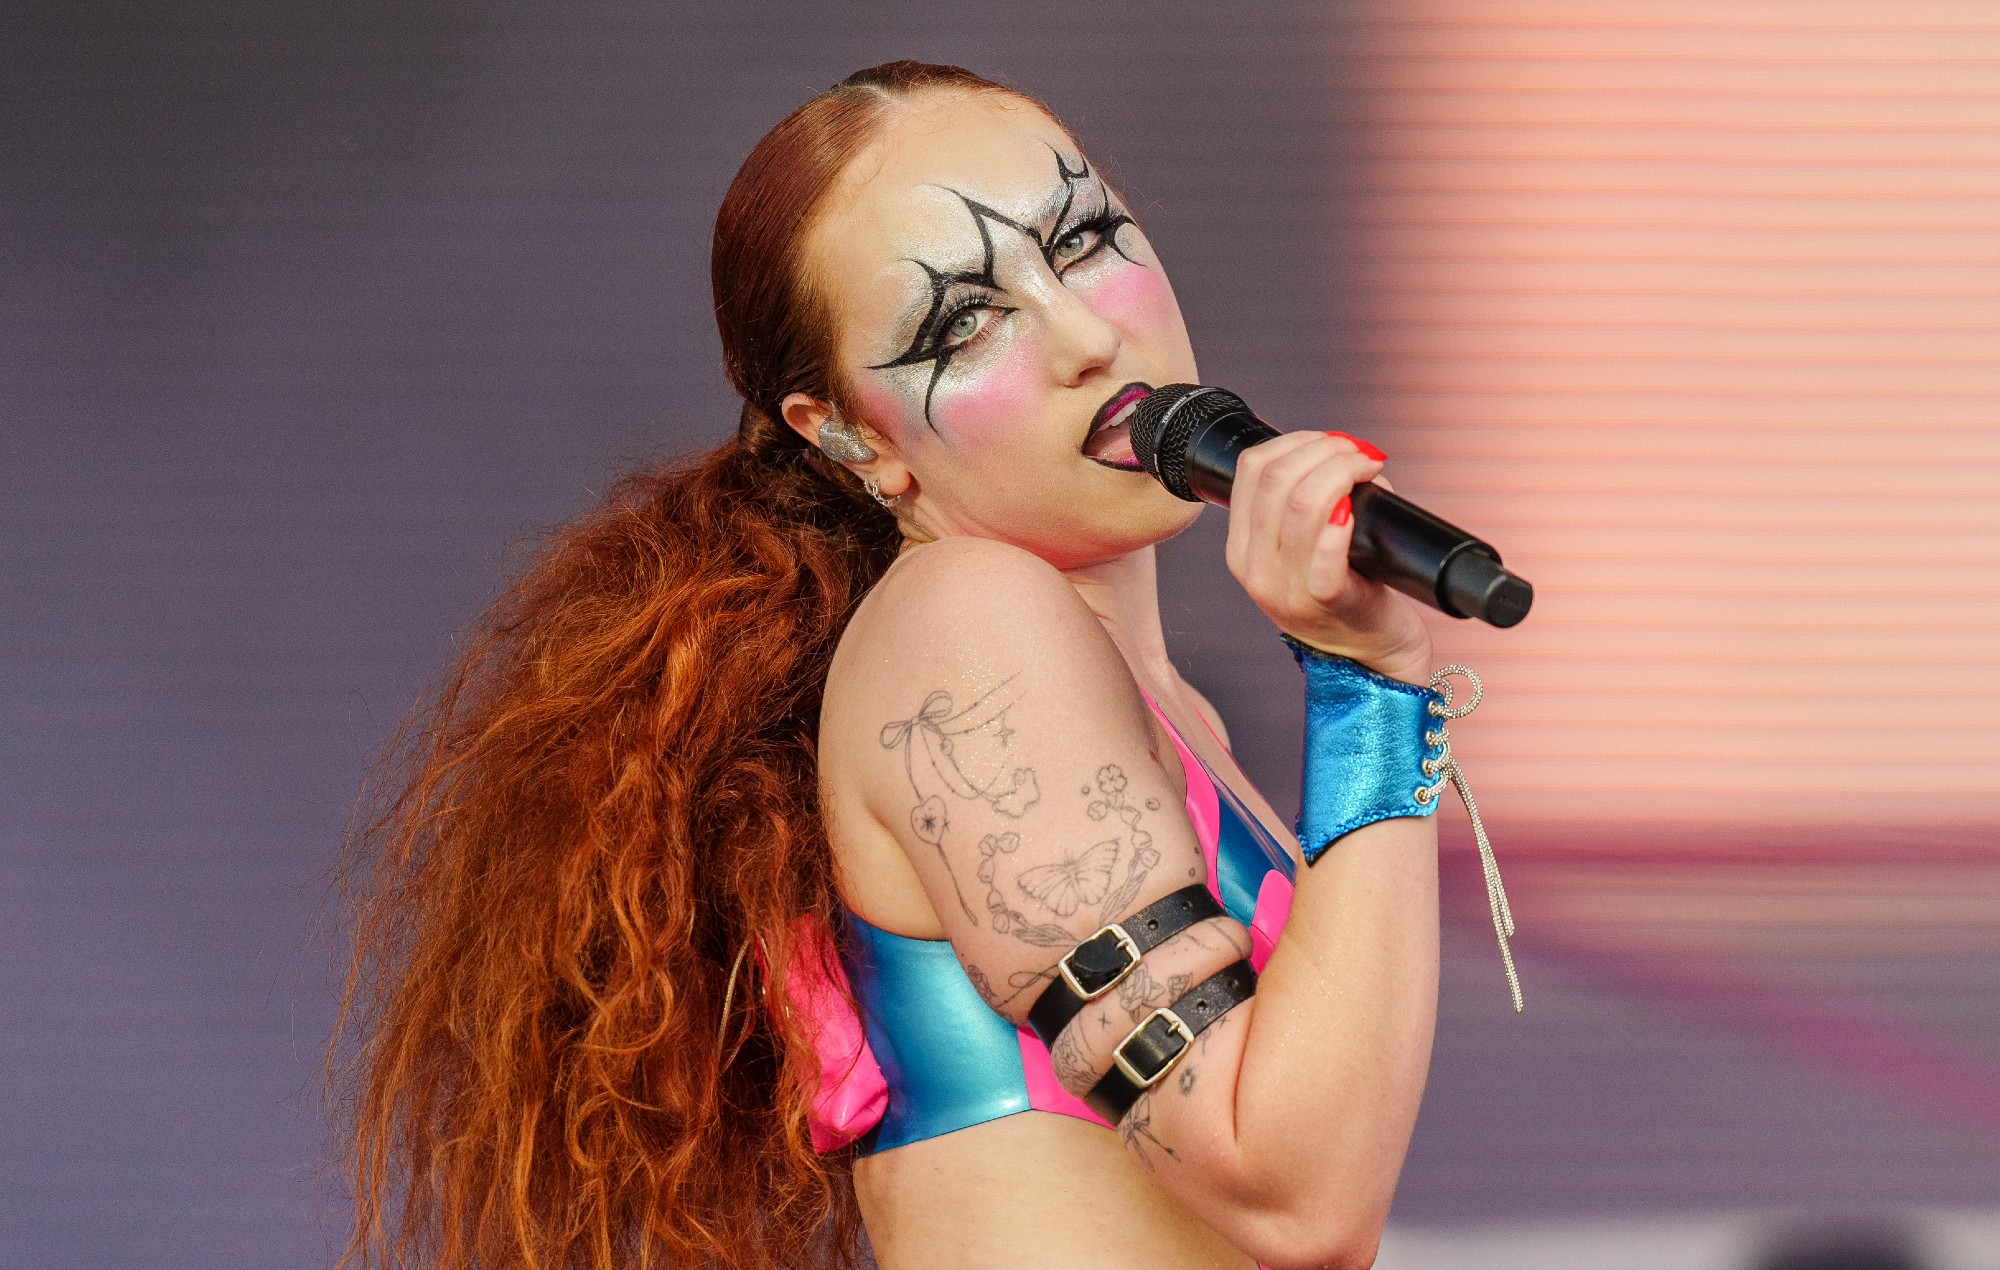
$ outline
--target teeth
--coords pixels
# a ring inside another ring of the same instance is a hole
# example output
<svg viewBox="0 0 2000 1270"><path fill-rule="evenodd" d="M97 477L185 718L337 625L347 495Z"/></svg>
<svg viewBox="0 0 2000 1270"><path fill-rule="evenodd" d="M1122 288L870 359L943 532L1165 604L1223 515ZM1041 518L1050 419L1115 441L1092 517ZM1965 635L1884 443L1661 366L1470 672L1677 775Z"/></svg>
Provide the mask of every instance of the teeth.
<svg viewBox="0 0 2000 1270"><path fill-rule="evenodd" d="M1108 430L1127 420L1136 408L1142 398L1135 395L1131 400L1126 403L1105 420L1095 431L1100 432Z"/></svg>

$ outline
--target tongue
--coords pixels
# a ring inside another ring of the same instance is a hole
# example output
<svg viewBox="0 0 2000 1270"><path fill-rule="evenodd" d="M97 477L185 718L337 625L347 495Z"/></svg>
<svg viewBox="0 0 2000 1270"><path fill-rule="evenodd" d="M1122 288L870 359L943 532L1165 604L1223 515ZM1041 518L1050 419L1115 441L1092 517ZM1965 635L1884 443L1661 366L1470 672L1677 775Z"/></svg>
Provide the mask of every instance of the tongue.
<svg viewBox="0 0 2000 1270"><path fill-rule="evenodd" d="M1140 467L1130 443L1130 410L1125 418L1092 434L1083 446L1083 454L1089 458L1123 467Z"/></svg>

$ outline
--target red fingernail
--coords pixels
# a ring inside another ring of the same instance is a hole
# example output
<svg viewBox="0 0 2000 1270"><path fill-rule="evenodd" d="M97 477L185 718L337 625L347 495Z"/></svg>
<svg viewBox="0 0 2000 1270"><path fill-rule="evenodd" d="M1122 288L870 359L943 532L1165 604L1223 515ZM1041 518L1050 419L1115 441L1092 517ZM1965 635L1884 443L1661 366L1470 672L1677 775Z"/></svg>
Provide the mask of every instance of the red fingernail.
<svg viewBox="0 0 2000 1270"><path fill-rule="evenodd" d="M1335 504L1330 517L1330 523L1336 526L1345 526L1351 518L1351 498L1345 495Z"/></svg>
<svg viewBox="0 0 2000 1270"><path fill-rule="evenodd" d="M1386 454L1372 443L1345 432L1328 430L1325 435L1343 438L1350 441L1365 456L1377 462L1386 461Z"/></svg>

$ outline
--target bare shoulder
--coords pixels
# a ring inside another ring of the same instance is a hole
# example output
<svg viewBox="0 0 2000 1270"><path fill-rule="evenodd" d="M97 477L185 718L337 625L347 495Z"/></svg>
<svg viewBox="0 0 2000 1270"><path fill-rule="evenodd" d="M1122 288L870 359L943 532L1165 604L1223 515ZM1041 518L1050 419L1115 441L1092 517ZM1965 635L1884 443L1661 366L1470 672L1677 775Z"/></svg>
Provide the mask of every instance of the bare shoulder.
<svg viewBox="0 0 2000 1270"><path fill-rule="evenodd" d="M1070 583L1052 565L1011 544L976 538L952 538L921 546L897 561L865 600L850 627L848 642L871 651L894 647L916 653L928 649L956 657L970 649L1052 638L1109 646L1108 637Z"/></svg>
<svg viewBox="0 0 2000 1270"><path fill-rule="evenodd" d="M829 671L822 726L823 740L858 750L898 719L929 718L945 707L1003 712L1032 695L1032 712L1048 728L1082 727L1085 735L1133 740L1150 736L1145 707L1120 653L1073 585L1048 563L1012 545L982 539L955 538L927 544L899 560L858 608Z"/></svg>

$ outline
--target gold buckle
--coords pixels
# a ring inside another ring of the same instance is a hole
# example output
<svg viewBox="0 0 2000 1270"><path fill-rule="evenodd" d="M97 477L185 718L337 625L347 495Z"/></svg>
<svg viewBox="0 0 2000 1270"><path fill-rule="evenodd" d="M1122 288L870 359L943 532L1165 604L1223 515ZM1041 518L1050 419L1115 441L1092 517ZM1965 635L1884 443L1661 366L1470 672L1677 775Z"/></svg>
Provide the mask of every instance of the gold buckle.
<svg viewBox="0 0 2000 1270"><path fill-rule="evenodd" d="M1156 1009L1131 1031L1114 1050L1113 1056L1116 1067L1134 1084L1143 1089L1149 1088L1165 1076L1192 1044L1194 1033L1174 1011L1166 1006ZM1182 1048L1150 1075L1142 1075L1125 1057L1125 1048L1157 1019L1164 1020L1172 1032L1177 1032L1182 1040Z"/></svg>
<svg viewBox="0 0 2000 1270"><path fill-rule="evenodd" d="M1113 922L1102 927L1060 959L1058 965L1061 976L1076 995L1086 1001L1095 999L1112 989L1139 964L1142 956L1131 936L1119 923ZM1128 958L1127 964L1102 986L1094 991L1086 991L1076 978L1069 963L1083 944L1089 944L1105 934L1111 934L1119 947L1123 949Z"/></svg>

